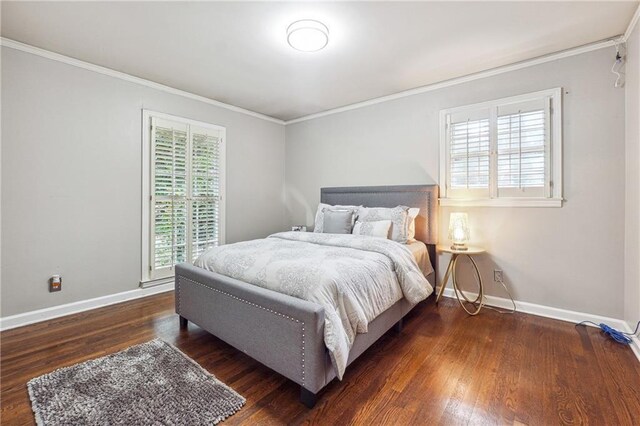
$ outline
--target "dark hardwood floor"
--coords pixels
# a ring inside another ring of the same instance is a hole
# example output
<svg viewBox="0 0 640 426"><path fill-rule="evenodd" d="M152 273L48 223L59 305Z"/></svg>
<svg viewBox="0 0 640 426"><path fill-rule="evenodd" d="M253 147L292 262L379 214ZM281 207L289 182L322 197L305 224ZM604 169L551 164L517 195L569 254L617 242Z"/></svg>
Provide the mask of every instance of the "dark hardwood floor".
<svg viewBox="0 0 640 426"><path fill-rule="evenodd" d="M595 328L575 328L572 324L523 314L503 315L487 310L476 317L469 317L451 300L446 299L436 308L431 298L414 309L407 318L401 335L390 331L349 368L343 381L334 381L322 392L315 408L310 410L298 402L299 387L192 324L185 332L179 329L178 318L173 312L173 292L151 297L7 331L1 334L1 420L6 425L34 424L26 387L27 380L58 368L102 356L157 337L174 344L205 368L246 397L247 405L224 424L273 424L512 424L545 425L563 424L640 425L640 365L630 349L608 340Z"/></svg>

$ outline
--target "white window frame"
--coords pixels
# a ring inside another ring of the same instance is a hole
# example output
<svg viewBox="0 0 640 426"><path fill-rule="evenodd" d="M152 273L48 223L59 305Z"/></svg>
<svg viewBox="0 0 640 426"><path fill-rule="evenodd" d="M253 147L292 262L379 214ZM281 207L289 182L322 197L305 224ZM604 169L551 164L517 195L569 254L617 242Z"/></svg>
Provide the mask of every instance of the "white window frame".
<svg viewBox="0 0 640 426"><path fill-rule="evenodd" d="M141 277L140 286L146 287L174 282L174 274L157 277L151 274L151 252L153 232L151 228L151 204L152 196L151 187L153 180L153 169L151 165L152 136L151 129L151 117L168 120L188 125L217 131L221 133L220 152L220 182L219 219L219 244L225 244L225 223L226 175L226 128L221 126L164 113L143 109L142 114L142 213Z"/></svg>
<svg viewBox="0 0 640 426"><path fill-rule="evenodd" d="M513 207L561 207L563 199L562 190L562 87L546 90L469 105L441 110L440 115L440 196L440 206L448 206ZM497 185L497 139L495 130L491 124L490 170L489 197L474 197L470 196L455 198L448 194L449 182L449 144L447 132L447 119L451 114L489 109L494 116L497 107L534 100L545 99L550 99L551 127L549 134L550 154L548 176L548 195L543 197L499 197Z"/></svg>

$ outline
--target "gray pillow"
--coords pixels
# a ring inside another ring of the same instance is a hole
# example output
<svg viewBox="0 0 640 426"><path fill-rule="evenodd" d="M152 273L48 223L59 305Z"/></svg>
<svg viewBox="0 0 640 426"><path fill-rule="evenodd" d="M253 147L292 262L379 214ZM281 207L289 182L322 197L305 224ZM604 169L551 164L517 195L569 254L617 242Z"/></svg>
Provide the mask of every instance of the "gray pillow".
<svg viewBox="0 0 640 426"><path fill-rule="evenodd" d="M323 233L340 234L351 234L353 223L353 212L349 210L333 210L325 209L323 221Z"/></svg>
<svg viewBox="0 0 640 426"><path fill-rule="evenodd" d="M360 206L338 205L332 205L321 203L318 206L315 218L314 225L314 232L318 233L322 233L323 231L324 212L326 209L331 210L347 210L352 211L355 215L359 207Z"/></svg>

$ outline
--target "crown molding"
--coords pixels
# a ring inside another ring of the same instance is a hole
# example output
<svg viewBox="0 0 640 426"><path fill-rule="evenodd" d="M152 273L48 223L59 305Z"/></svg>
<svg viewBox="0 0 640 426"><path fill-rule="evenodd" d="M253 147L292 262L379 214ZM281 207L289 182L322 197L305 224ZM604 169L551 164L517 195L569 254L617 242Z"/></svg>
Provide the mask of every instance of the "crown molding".
<svg viewBox="0 0 640 426"><path fill-rule="evenodd" d="M465 83L537 65L573 56L593 51L612 46L621 41L624 36L616 36L611 38L588 44L550 54L502 66L455 78L384 96L352 104L345 106L316 113L285 121L285 125L289 125L322 117L369 106L385 102L415 95Z"/></svg>
<svg viewBox="0 0 640 426"><path fill-rule="evenodd" d="M639 4L622 38L622 42L626 42L634 29L640 18L640 6Z"/></svg>
<svg viewBox="0 0 640 426"><path fill-rule="evenodd" d="M3 37L0 37L0 45L39 56L98 73L191 99L282 125L288 125L369 106L465 83L557 60L613 46L617 43L626 41L640 18L640 5L631 20L625 34L585 45L530 59L447 80L344 106L304 116L286 121L215 100L111 69L83 61Z"/></svg>
<svg viewBox="0 0 640 426"><path fill-rule="evenodd" d="M239 113L267 121L279 124L284 125L284 121L276 118L208 98L158 83L108 68L83 61L10 39L2 37L0 39L0 46L6 47L28 53L59 62L119 79L151 88L171 94L180 96Z"/></svg>

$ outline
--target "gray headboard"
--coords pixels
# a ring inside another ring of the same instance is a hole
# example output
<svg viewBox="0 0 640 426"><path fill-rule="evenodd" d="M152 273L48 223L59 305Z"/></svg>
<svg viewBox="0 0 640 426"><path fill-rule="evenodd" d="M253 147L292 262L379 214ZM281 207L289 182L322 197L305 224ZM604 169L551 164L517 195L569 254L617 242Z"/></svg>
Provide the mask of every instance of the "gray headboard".
<svg viewBox="0 0 640 426"><path fill-rule="evenodd" d="M366 207L394 207L400 205L420 208L420 212L415 222L416 226L416 239L427 244L432 263L435 263L435 244L437 244L438 222L438 185L401 185L399 186L336 187L321 188L321 202L334 205L362 205Z"/></svg>

